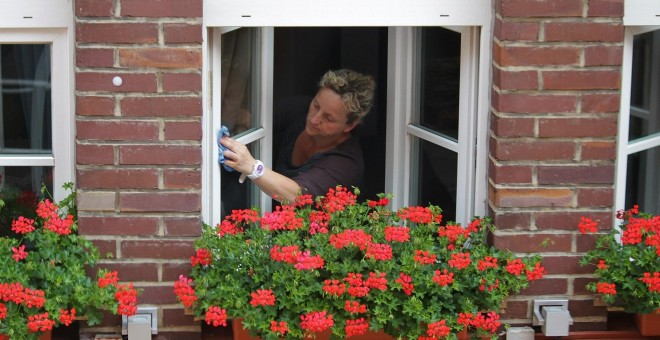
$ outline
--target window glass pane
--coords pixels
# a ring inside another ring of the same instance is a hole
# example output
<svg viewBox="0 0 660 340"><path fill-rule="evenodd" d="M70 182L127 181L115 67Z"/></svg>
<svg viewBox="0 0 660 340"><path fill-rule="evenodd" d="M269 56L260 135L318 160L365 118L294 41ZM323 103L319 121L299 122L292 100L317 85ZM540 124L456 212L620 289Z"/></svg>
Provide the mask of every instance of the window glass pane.
<svg viewBox="0 0 660 340"><path fill-rule="evenodd" d="M629 208L638 203L641 211L656 214L660 214L660 170L660 147L656 147L629 156L628 161L625 208Z"/></svg>
<svg viewBox="0 0 660 340"><path fill-rule="evenodd" d="M221 218L224 218L226 215L231 214L231 211L237 209L248 209L257 206L259 197L259 188L250 181L247 177L243 183L239 183L240 173L236 171L232 172L229 172L224 169L221 169L221 197L222 201L221 214ZM259 157L258 143L257 142L246 145L253 156L258 159Z"/></svg>
<svg viewBox="0 0 660 340"><path fill-rule="evenodd" d="M421 30L422 34L420 64L418 69L419 73L419 117L414 123L457 140L458 136L459 106L461 34L441 27L426 27Z"/></svg>
<svg viewBox="0 0 660 340"><path fill-rule="evenodd" d="M427 141L415 138L415 146L417 154L417 161L413 163L413 172L416 176L417 182L413 184L416 191L416 204L421 205L434 204L443 209L443 221L456 221L456 215L457 171L457 154Z"/></svg>
<svg viewBox="0 0 660 340"><path fill-rule="evenodd" d="M45 185L49 192L53 193L53 167L26 167L6 166L0 168L0 198L5 202L5 207L0 209L0 235L4 236L8 235L7 231L11 232L10 226L13 219L22 215L27 215L32 216L38 200L41 194L41 186Z"/></svg>
<svg viewBox="0 0 660 340"><path fill-rule="evenodd" d="M258 127L259 117L258 99L255 93L258 87L257 74L258 49L257 44L257 28L240 28L221 35L221 120L223 125L227 126L231 135L237 135Z"/></svg>
<svg viewBox="0 0 660 340"><path fill-rule="evenodd" d="M631 110L629 132L629 139L632 140L660 132L660 104L658 98L658 94L660 90L660 64L657 62L660 57L660 31L654 31L636 36L634 40L633 51L633 59L631 88Z"/></svg>
<svg viewBox="0 0 660 340"><path fill-rule="evenodd" d="M43 44L1 44L0 49L0 83L1 87L0 104L0 116L2 124L0 131L0 149L2 154L23 154L27 153L42 154L51 154L52 150L51 135L51 93L50 46Z"/></svg>

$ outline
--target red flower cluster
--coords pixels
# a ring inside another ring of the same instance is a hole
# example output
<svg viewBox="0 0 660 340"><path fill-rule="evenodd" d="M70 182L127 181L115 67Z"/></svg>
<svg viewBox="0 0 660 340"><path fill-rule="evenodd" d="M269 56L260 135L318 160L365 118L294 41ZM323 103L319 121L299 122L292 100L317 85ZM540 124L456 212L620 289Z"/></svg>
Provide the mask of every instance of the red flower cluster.
<svg viewBox="0 0 660 340"><path fill-rule="evenodd" d="M192 306L197 299L194 288L190 285L192 284L192 279L189 279L182 275L180 275L179 280L175 283L174 288L174 292L177 296L183 305L188 308Z"/></svg>
<svg viewBox="0 0 660 340"><path fill-rule="evenodd" d="M11 249L13 253L12 258L17 262L26 258L28 254L29 253L25 252L25 245L21 245L20 247L12 247Z"/></svg>
<svg viewBox="0 0 660 340"><path fill-rule="evenodd" d="M388 226L384 228L385 238L388 242L406 242L410 240L410 236L409 234L410 228L403 226L398 227L394 226Z"/></svg>
<svg viewBox="0 0 660 340"><path fill-rule="evenodd" d="M7 302L12 302L16 304L21 304L29 308L35 307L39 308L43 307L45 300L44 296L45 294L43 290L33 290L29 288L23 287L21 283L17 282L11 283L0 283L0 301Z"/></svg>
<svg viewBox="0 0 660 340"><path fill-rule="evenodd" d="M271 325L270 329L273 333L277 333L281 336L284 336L288 331L288 326L287 322L283 321L280 322L276 321L271 321Z"/></svg>
<svg viewBox="0 0 660 340"><path fill-rule="evenodd" d="M300 316L301 320L301 328L313 332L321 332L333 326L334 325L333 316L331 315L325 315L328 313L325 311L317 311L313 312L307 313Z"/></svg>
<svg viewBox="0 0 660 340"><path fill-rule="evenodd" d="M268 289L261 289L254 292L252 292L251 295L252 298L250 302L251 306L271 306L275 305L275 297L272 290Z"/></svg>
<svg viewBox="0 0 660 340"><path fill-rule="evenodd" d="M601 259L597 265L597 268L601 270L604 270L608 268L608 267L604 260Z"/></svg>
<svg viewBox="0 0 660 340"><path fill-rule="evenodd" d="M192 265L192 266L201 265L210 265L212 262L212 256L209 250L204 248L199 248L201 249L198 249L195 256L191 256L190 260Z"/></svg>
<svg viewBox="0 0 660 340"><path fill-rule="evenodd" d="M43 332L51 330L55 323L55 321L49 319L49 315L48 312L34 315L29 315L27 325L29 332L34 333L39 332Z"/></svg>
<svg viewBox="0 0 660 340"><path fill-rule="evenodd" d="M7 314L7 308L5 304L1 303L0 304L0 320L6 318Z"/></svg>
<svg viewBox="0 0 660 340"><path fill-rule="evenodd" d="M525 266L521 260L522 259L516 259L512 260L508 260L507 263L506 269L510 274L518 276L525 270Z"/></svg>
<svg viewBox="0 0 660 340"><path fill-rule="evenodd" d="M319 255L311 256L310 251L306 251L299 254L296 258L296 262L293 266L298 270L310 270L319 269L324 267L324 262L323 258Z"/></svg>
<svg viewBox="0 0 660 340"><path fill-rule="evenodd" d="M232 210L232 213L225 218L221 223L217 225L217 233L222 237L228 234L233 235L243 233L244 229L241 225L243 223L254 223L258 222L261 218L257 212L251 209L241 209L239 210Z"/></svg>
<svg viewBox="0 0 660 340"><path fill-rule="evenodd" d="M471 262L470 253L466 252L462 252L464 253L456 253L451 255L451 259L448 262L451 268L463 269L469 266Z"/></svg>
<svg viewBox="0 0 660 340"><path fill-rule="evenodd" d="M305 195L301 195L297 196L293 205L295 207L304 207L304 206L313 204L313 200L312 195L306 194Z"/></svg>
<svg viewBox="0 0 660 340"><path fill-rule="evenodd" d="M293 206L277 206L275 211L265 213L261 220L261 227L268 230L272 231L279 230L293 230L301 228L303 225L303 218L297 217Z"/></svg>
<svg viewBox="0 0 660 340"><path fill-rule="evenodd" d="M297 245L290 246L286 246L282 247L278 245L274 245L270 251L270 258L275 261L279 262L283 262L292 264L296 263L296 260L299 254L301 253Z"/></svg>
<svg viewBox="0 0 660 340"><path fill-rule="evenodd" d="M367 200L367 203L369 207L374 208L378 206L387 206L385 205L389 204L389 199L385 197L384 197L382 198L381 198L377 201Z"/></svg>
<svg viewBox="0 0 660 340"><path fill-rule="evenodd" d="M226 235L231 235L240 234L244 232L244 229L237 224L232 222L226 219L216 226L217 232L220 237L224 237Z"/></svg>
<svg viewBox="0 0 660 340"><path fill-rule="evenodd" d="M311 211L309 217L310 224L309 225L309 231L311 235L318 233L328 234L328 221L330 220L330 216L328 213L321 211Z"/></svg>
<svg viewBox="0 0 660 340"><path fill-rule="evenodd" d="M369 293L370 289L366 284L366 282L362 280L362 274L348 273L348 274L344 281L348 282L349 286L347 291L349 295L356 297L361 297L365 296Z"/></svg>
<svg viewBox="0 0 660 340"><path fill-rule="evenodd" d="M660 292L660 272L654 272L652 277L651 273L647 272L645 274L644 272L644 277L639 279L641 281L647 285L650 292Z"/></svg>
<svg viewBox="0 0 660 340"><path fill-rule="evenodd" d="M391 246L387 244L373 243L368 243L367 248L366 254L366 258L384 261L390 260L392 257L392 250Z"/></svg>
<svg viewBox="0 0 660 340"><path fill-rule="evenodd" d="M410 222L424 224L432 223L433 222L440 223L442 219L442 215L434 216L431 210L427 207L422 207L415 206L411 207L405 207L399 210L397 214L401 219L405 220L409 220Z"/></svg>
<svg viewBox="0 0 660 340"><path fill-rule="evenodd" d="M414 284L412 284L412 277L401 272L399 278L395 279L395 282L399 283L402 287L405 294L409 296L411 295L414 289Z"/></svg>
<svg viewBox="0 0 660 340"><path fill-rule="evenodd" d="M60 308L60 312L59 321L66 326L68 326L74 321L76 312L75 308L71 308L71 310L61 309Z"/></svg>
<svg viewBox="0 0 660 340"><path fill-rule="evenodd" d="M60 217L57 213L53 213L44 223L44 228L60 235L69 235L71 232L71 227L74 223L73 219L73 215L69 215L64 219L60 218Z"/></svg>
<svg viewBox="0 0 660 340"><path fill-rule="evenodd" d="M346 320L345 333L346 331L346 337L348 337L365 334L369 328L368 324L364 318L358 318L360 319L352 320Z"/></svg>
<svg viewBox="0 0 660 340"><path fill-rule="evenodd" d="M25 288L23 295L23 303L26 307L31 308L35 307L36 308L40 308L44 306L45 300L45 294L43 290L33 290L29 288Z"/></svg>
<svg viewBox="0 0 660 340"><path fill-rule="evenodd" d="M484 271L488 268L498 268L497 259L489 256L485 256L483 260L479 260L477 266L478 270L480 271Z"/></svg>
<svg viewBox="0 0 660 340"><path fill-rule="evenodd" d="M117 312L119 314L129 316L135 315L137 311L137 292L134 288L132 283L127 284L122 284L117 286L117 290L115 293L115 298L118 303Z"/></svg>
<svg viewBox="0 0 660 340"><path fill-rule="evenodd" d="M219 325L225 326L227 325L226 320L227 322L227 317L226 310L220 308L216 306L211 306L207 311L205 316L205 320L208 325L212 325L216 327L221 326Z"/></svg>
<svg viewBox="0 0 660 340"><path fill-rule="evenodd" d="M578 224L579 230L581 234L585 234L589 232L593 233L597 231L598 224L596 222L589 218L584 217L580 217L580 221Z"/></svg>
<svg viewBox="0 0 660 340"><path fill-rule="evenodd" d="M370 272L369 274L369 278L365 281L365 285L371 289L377 289L383 291L387 289L387 283L386 274L385 272L379 273Z"/></svg>
<svg viewBox="0 0 660 340"><path fill-rule="evenodd" d="M35 230L34 224L34 220L33 219L29 219L22 216L21 216L16 220L12 221L12 231L19 234L26 234L31 232Z"/></svg>
<svg viewBox="0 0 660 340"><path fill-rule="evenodd" d="M451 331L450 327L446 326L446 322L445 320L441 320L436 322L430 323L427 326L427 335L433 338L443 338L449 335Z"/></svg>
<svg viewBox="0 0 660 340"><path fill-rule="evenodd" d="M495 333L501 324L499 321L500 317L497 313L493 312L486 313L478 313L474 318L471 323L473 327L482 329L490 332L491 333Z"/></svg>
<svg viewBox="0 0 660 340"><path fill-rule="evenodd" d="M340 233L331 235L329 241L332 246L338 249L353 245L354 246L358 246L362 250L366 249L368 245L372 242L372 236L368 234L363 230L359 229L347 229Z"/></svg>
<svg viewBox="0 0 660 340"><path fill-rule="evenodd" d="M454 244L462 235L465 239L469 236L470 232L466 227L465 229L460 225L451 224L444 226L440 226L438 229L438 236L447 238L450 244Z"/></svg>
<svg viewBox="0 0 660 340"><path fill-rule="evenodd" d="M433 277L433 281L439 285L442 286L446 286L452 283L453 283L453 281L454 273L449 272L449 274L447 269L443 269L445 270L441 272L440 270L435 270L435 273Z"/></svg>
<svg viewBox="0 0 660 340"><path fill-rule="evenodd" d="M617 294L615 284L612 283L598 282L596 286L597 288L597 292L603 294L608 294L613 295Z"/></svg>
<svg viewBox="0 0 660 340"><path fill-rule="evenodd" d="M36 211L38 216L44 219L48 218L53 214L57 215L57 210L59 207L53 203L48 199L44 199L46 200L39 202L38 206Z"/></svg>
<svg viewBox="0 0 660 340"><path fill-rule="evenodd" d="M338 280L332 279L334 280L325 280L324 283L323 290L328 294L337 296L341 295L346 291L346 287L344 283L342 283Z"/></svg>
<svg viewBox="0 0 660 340"><path fill-rule="evenodd" d="M541 279L545 273L545 268L541 266L541 264L540 263L536 263L535 267L532 269L527 269L526 271L527 279L530 281Z"/></svg>
<svg viewBox="0 0 660 340"><path fill-rule="evenodd" d="M344 309L350 313L366 313L367 311L367 306L363 304L360 304L358 301L346 300Z"/></svg>
<svg viewBox="0 0 660 340"><path fill-rule="evenodd" d="M428 251L419 250L415 250L414 261L423 265L427 264L431 264L435 263L436 259L436 255L432 254Z"/></svg>
<svg viewBox="0 0 660 340"><path fill-rule="evenodd" d="M318 207L331 214L337 211L343 211L345 207L355 205L357 198L355 194L349 191L344 187L338 186L336 189L331 188L326 195L321 201Z"/></svg>
<svg viewBox="0 0 660 340"><path fill-rule="evenodd" d="M486 279L484 278L482 278L480 288L479 286L480 291L484 291L486 290L491 291L499 287L499 279L496 279L494 283L488 286L485 285L488 283Z"/></svg>
<svg viewBox="0 0 660 340"><path fill-rule="evenodd" d="M113 272L109 272L105 273L103 277L99 277L98 282L98 284L100 288L104 288L109 285L111 285L116 286L119 280L117 271L111 271Z"/></svg>

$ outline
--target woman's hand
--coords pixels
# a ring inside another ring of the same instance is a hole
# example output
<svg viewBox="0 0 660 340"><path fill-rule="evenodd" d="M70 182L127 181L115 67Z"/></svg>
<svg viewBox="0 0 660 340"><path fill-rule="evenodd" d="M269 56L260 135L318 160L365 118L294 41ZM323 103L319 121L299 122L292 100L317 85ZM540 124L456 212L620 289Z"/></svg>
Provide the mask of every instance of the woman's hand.
<svg viewBox="0 0 660 340"><path fill-rule="evenodd" d="M252 156L247 147L239 142L229 137L224 137L219 141L223 146L227 148L223 153L225 159L224 163L242 174L249 175L252 173L252 168L256 161Z"/></svg>

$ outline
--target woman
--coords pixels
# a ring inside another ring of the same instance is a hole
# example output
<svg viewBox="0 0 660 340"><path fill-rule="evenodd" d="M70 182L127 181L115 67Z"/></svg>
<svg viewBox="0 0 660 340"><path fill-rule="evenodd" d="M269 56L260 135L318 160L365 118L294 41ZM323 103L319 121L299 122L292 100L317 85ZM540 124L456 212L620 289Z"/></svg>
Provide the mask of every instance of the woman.
<svg viewBox="0 0 660 340"><path fill-rule="evenodd" d="M301 124L292 126L287 133L283 141L282 152L273 170L264 167L260 161L254 159L246 147L228 136L221 139L221 144L228 149L224 151L225 164L246 175L265 193L281 202L293 202L299 194L324 195L328 189L340 185L348 187L362 185L364 166L361 147L357 138L352 136L351 131L357 126L370 110L372 106L375 84L372 78L350 70L327 71L319 83L319 89L309 106L306 118Z"/></svg>

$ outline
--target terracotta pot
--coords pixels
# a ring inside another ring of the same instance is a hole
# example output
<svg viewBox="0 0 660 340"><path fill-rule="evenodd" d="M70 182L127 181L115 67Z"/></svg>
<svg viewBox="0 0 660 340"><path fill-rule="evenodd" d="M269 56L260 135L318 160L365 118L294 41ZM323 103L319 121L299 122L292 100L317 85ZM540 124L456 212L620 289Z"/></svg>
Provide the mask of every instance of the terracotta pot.
<svg viewBox="0 0 660 340"><path fill-rule="evenodd" d="M250 336L248 331L242 327L242 319L232 319L233 340L260 340L260 338ZM384 333L383 331L373 332L369 330L366 334L357 336L353 336L348 339L355 340L393 340L393 337ZM317 333L315 339L320 340L329 340L332 332L328 330L320 333Z"/></svg>
<svg viewBox="0 0 660 340"><path fill-rule="evenodd" d="M635 322L639 331L641 335L648 336L656 336L660 335L660 314L656 313L651 313L647 314L636 314Z"/></svg>
<svg viewBox="0 0 660 340"><path fill-rule="evenodd" d="M50 331L48 331L46 332L40 336L39 335L39 340L51 340L52 336L52 332ZM7 335L1 334L0 335L0 340L11 340Z"/></svg>

